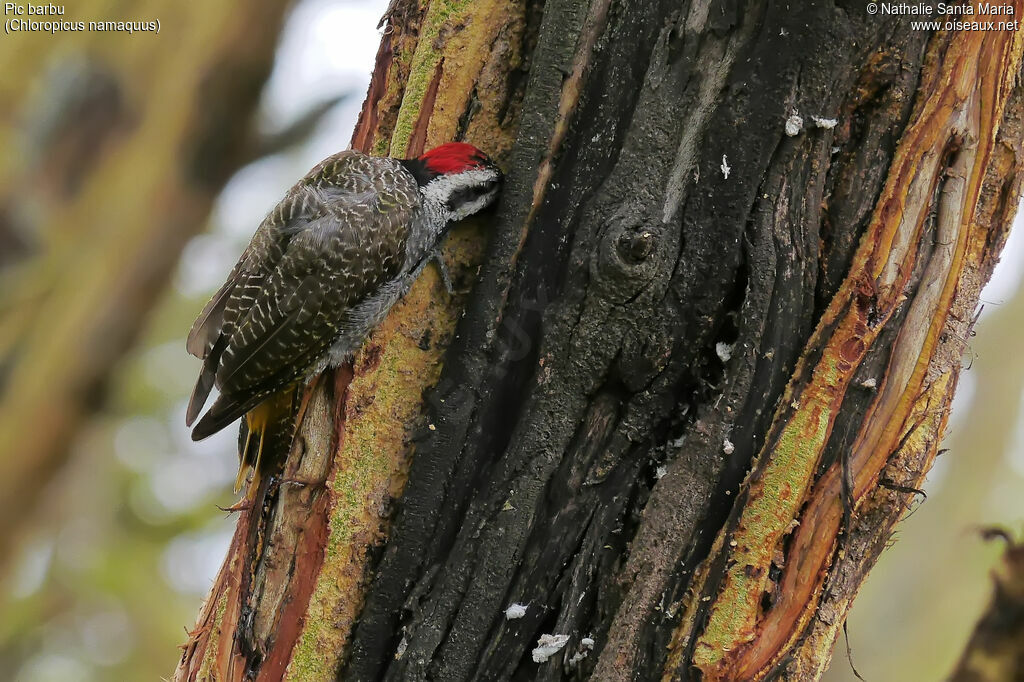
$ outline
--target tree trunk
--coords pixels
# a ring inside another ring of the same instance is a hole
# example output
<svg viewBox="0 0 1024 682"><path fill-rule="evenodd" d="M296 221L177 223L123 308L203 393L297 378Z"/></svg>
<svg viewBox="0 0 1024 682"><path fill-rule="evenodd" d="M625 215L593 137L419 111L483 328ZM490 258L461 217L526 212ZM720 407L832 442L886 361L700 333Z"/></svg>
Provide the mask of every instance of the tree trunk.
<svg viewBox="0 0 1024 682"><path fill-rule="evenodd" d="M143 14L111 15L110 2L82 2L67 6L68 20L161 21L161 34L87 31L55 35L45 31L11 33L0 45L1 96L7 116L0 128L0 146L9 151L0 162L0 408L0 565L6 562L16 530L52 476L62 468L78 429L100 405L111 372L133 343L166 285L189 238L203 229L212 203L231 173L252 158L254 138L250 124L271 65L288 0L260 0L256 2L221 2L213 9L203 3L149 2ZM24 20L51 19L25 15Z"/></svg>
<svg viewBox="0 0 1024 682"><path fill-rule="evenodd" d="M240 519L234 544L183 655L176 679L423 680L816 678L824 668L853 598L935 457L980 291L997 258L1021 192L1022 31L920 31L905 17L873 18L860 3L833 5L503 0L394 3L354 145L401 157L450 139L467 139L493 154L509 172L496 216L455 232L448 249L474 293L449 299L430 270L348 367L322 378L311 393L285 472Z"/></svg>

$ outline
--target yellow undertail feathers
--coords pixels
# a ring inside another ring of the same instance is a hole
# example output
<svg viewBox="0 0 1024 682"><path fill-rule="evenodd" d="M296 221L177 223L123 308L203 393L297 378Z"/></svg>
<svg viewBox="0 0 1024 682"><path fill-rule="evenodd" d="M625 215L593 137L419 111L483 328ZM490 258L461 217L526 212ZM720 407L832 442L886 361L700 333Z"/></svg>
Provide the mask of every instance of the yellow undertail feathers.
<svg viewBox="0 0 1024 682"><path fill-rule="evenodd" d="M246 435L239 453L240 462L233 492L238 493L245 482L247 473L251 469L253 473L245 496L251 500L255 496L264 472L271 463L265 457L283 461L287 453L276 450L287 450L290 446L294 428L294 403L297 391L294 385L272 395L245 415Z"/></svg>

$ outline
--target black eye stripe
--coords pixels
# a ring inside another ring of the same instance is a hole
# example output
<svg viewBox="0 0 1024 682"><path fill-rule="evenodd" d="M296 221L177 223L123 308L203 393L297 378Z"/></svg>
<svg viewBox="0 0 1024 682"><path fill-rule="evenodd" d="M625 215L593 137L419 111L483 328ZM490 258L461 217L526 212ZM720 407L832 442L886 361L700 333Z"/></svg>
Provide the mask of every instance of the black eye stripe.
<svg viewBox="0 0 1024 682"><path fill-rule="evenodd" d="M497 182L488 182L483 184L463 187L453 192L447 199L447 205L449 210L455 210L459 207L466 204L471 203L492 192L495 188Z"/></svg>
<svg viewBox="0 0 1024 682"><path fill-rule="evenodd" d="M463 187L452 193L448 200L448 205L451 210L475 198L475 187Z"/></svg>

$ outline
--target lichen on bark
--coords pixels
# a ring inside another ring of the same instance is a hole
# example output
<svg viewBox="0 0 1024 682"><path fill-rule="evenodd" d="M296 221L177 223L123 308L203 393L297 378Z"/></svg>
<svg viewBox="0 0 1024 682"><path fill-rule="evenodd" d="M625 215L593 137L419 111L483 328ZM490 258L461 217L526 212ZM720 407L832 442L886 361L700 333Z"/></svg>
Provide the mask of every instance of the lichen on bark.
<svg viewBox="0 0 1024 682"><path fill-rule="evenodd" d="M247 599L247 626L237 620L241 613L219 611L211 617L211 631L224 633L218 646L236 651L221 657L214 679L239 679L248 671L261 677L283 675L286 680L327 679L342 660L369 578L371 553L386 540L393 500L401 494L417 431L433 428L422 420L422 393L438 380L442 353L452 337L466 291L448 296L435 270L429 267L364 345L351 367L323 376L310 406L327 399L337 400L334 410L307 410L290 461L305 461L315 449L331 463L324 479L298 481L321 501L287 505L279 492L267 509L241 513L239 534L248 534L250 524L259 524L260 557L251 557L252 543L236 542L222 572L237 562L255 562L254 575L262 591L257 595L220 592L228 583L218 580L208 600ZM480 3L438 1L400 15L410 23L389 26L384 36L377 70L353 140L367 149L391 149L397 157L415 156L425 148L457 137L475 143L501 162L510 146L516 120L505 105L513 85L512 73L522 65L521 49L525 30L522 3L507 1ZM443 251L460 287L470 286L482 256L486 235L471 223L452 231ZM239 664L235 631L263 652ZM211 656L192 643L178 668L179 678L189 679L190 658ZM274 578L273 567L282 561L295 563L286 573ZM438 79L444 88L430 87L430 79ZM296 528L283 536L280 530L289 526Z"/></svg>
<svg viewBox="0 0 1024 682"><path fill-rule="evenodd" d="M288 672L294 680L337 673L339 679L693 679L698 669L708 679L816 676L826 663L850 602L937 447L972 311L1020 189L1020 181L998 183L993 168L1017 176L1024 162L1009 139L1019 112L1021 35L926 34L898 21L884 35L863 15L809 4L781 14L762 2L746 8L702 3L549 0L523 4L443 2L401 5L411 33L389 33L356 136L362 146L401 155L462 135L500 158L508 177L487 243L474 227L457 231L448 258L470 264L473 295L449 302L430 270L359 355L351 380L336 374L325 559L307 563L304 579L317 581ZM567 647L542 664L529 655L542 634L569 635ZM797 112L838 121L788 134L784 123ZM505 618L511 602L529 604L523 618ZM879 487L883 473L901 483Z"/></svg>

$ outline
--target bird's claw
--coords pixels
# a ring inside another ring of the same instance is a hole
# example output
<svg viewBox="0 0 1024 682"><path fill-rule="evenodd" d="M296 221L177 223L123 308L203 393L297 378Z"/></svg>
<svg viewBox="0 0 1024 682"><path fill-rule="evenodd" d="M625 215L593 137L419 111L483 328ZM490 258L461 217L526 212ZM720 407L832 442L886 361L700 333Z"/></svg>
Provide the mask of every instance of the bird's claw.
<svg viewBox="0 0 1024 682"><path fill-rule="evenodd" d="M440 251L435 251L430 257L437 266L443 283L448 294L452 297L456 292L453 285L448 265Z"/></svg>

